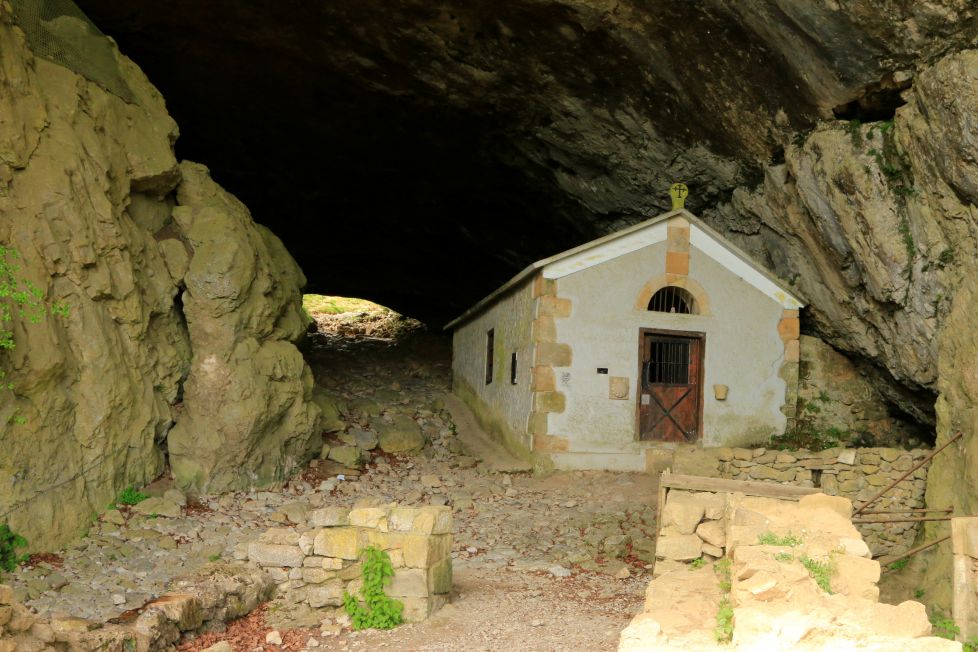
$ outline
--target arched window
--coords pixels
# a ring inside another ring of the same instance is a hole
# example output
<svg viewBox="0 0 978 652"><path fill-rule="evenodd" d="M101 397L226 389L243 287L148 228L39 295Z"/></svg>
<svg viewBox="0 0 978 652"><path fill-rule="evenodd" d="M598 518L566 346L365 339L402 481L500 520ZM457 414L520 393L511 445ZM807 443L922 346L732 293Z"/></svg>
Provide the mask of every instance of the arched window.
<svg viewBox="0 0 978 652"><path fill-rule="evenodd" d="M697 314L698 312L695 304L695 300L691 293L683 288L672 286L667 286L660 289L654 293L649 302L648 307L649 311L684 314Z"/></svg>

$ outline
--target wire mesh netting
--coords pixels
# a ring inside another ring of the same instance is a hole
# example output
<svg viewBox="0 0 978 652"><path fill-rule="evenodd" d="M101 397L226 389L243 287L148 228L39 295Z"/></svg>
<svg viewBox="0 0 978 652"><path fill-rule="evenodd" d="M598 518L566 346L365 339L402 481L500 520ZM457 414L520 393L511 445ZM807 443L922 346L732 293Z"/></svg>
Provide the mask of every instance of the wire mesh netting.
<svg viewBox="0 0 978 652"><path fill-rule="evenodd" d="M34 55L54 62L82 76L128 102L134 102L134 97L122 74L112 42L99 30L71 0L12 0L15 22L24 31L28 43Z"/></svg>

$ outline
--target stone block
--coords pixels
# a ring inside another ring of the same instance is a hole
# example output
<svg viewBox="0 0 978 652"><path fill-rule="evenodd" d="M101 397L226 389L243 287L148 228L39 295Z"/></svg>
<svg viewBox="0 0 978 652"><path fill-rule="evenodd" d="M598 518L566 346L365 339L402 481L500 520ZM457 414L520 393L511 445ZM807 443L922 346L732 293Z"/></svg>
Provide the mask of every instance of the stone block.
<svg viewBox="0 0 978 652"><path fill-rule="evenodd" d="M354 509L349 512L350 525L379 530L383 532L388 531L388 525L387 520L390 510L389 508L375 507Z"/></svg>
<svg viewBox="0 0 978 652"><path fill-rule="evenodd" d="M322 562L321 567L326 570L340 570L343 566L343 560L339 558L331 557L322 557Z"/></svg>
<svg viewBox="0 0 978 652"><path fill-rule="evenodd" d="M302 551L296 546L251 542L248 546L248 556L250 560L264 567L301 567L305 556Z"/></svg>
<svg viewBox="0 0 978 652"><path fill-rule="evenodd" d="M548 366L534 366L531 370L531 391L536 392L552 391L556 389L556 383L555 374L552 367Z"/></svg>
<svg viewBox="0 0 978 652"><path fill-rule="evenodd" d="M403 568L395 571L390 583L384 590L389 596L397 598L415 597L419 597L423 598L428 596L428 585L427 570L419 568Z"/></svg>
<svg viewBox="0 0 978 652"><path fill-rule="evenodd" d="M753 451L749 449L739 448L735 448L733 451L733 459L739 460L746 461L753 459Z"/></svg>
<svg viewBox="0 0 978 652"><path fill-rule="evenodd" d="M537 343L542 342L555 342L557 337L557 333L555 321L553 315L541 315L532 322L532 340Z"/></svg>
<svg viewBox="0 0 978 652"><path fill-rule="evenodd" d="M844 450L839 454L837 459L838 463L848 465L853 465L856 460L856 451L851 449L849 450Z"/></svg>
<svg viewBox="0 0 978 652"><path fill-rule="evenodd" d="M541 434L537 434L533 436L534 450L540 452L565 452L569 450L569 442L568 438L557 435Z"/></svg>
<svg viewBox="0 0 978 652"><path fill-rule="evenodd" d="M703 555L709 555L716 558L721 558L724 554L723 548L709 544L704 542L702 549Z"/></svg>
<svg viewBox="0 0 978 652"><path fill-rule="evenodd" d="M548 392L537 392L533 394L534 402L534 409L536 412L561 413L565 410L566 405L566 401L564 393L557 391L552 391Z"/></svg>
<svg viewBox="0 0 978 652"><path fill-rule="evenodd" d="M687 276L689 272L689 253L685 252L667 251L666 256L666 273L681 276Z"/></svg>
<svg viewBox="0 0 978 652"><path fill-rule="evenodd" d="M717 449L716 453L719 460L725 462L729 461L733 459L733 449L728 447L722 447Z"/></svg>
<svg viewBox="0 0 978 652"><path fill-rule="evenodd" d="M13 609L11 605L0 605L0 628L9 623L12 617Z"/></svg>
<svg viewBox="0 0 978 652"><path fill-rule="evenodd" d="M317 530L309 530L301 534L298 539L297 544L303 554L308 556L312 554L313 550L315 537L318 532Z"/></svg>
<svg viewBox="0 0 978 652"><path fill-rule="evenodd" d="M447 557L441 561L434 564L428 571L428 590L430 594L446 594L451 592L453 576L452 563L451 557Z"/></svg>
<svg viewBox="0 0 978 652"><path fill-rule="evenodd" d="M446 506L429 506L421 508L395 508L391 511L389 519L390 530L394 532L413 532L421 534L442 534L451 533L453 525L451 508Z"/></svg>
<svg viewBox="0 0 978 652"><path fill-rule="evenodd" d="M300 535L297 531L291 528L272 528L259 535L259 542L263 543L281 545L295 546L299 544Z"/></svg>
<svg viewBox="0 0 978 652"><path fill-rule="evenodd" d="M534 366L566 367L571 365L572 361L572 351L570 346L566 344L551 342L542 342L536 344Z"/></svg>
<svg viewBox="0 0 978 652"><path fill-rule="evenodd" d="M690 561L700 557L702 553L702 541L696 534L678 534L669 536L661 536L658 541L656 549L656 557L662 559L667 559L677 561Z"/></svg>
<svg viewBox="0 0 978 652"><path fill-rule="evenodd" d="M803 509L827 509L836 513L846 519L850 519L852 515L852 502L848 499L843 497L826 495L822 493L803 496L799 499L798 506Z"/></svg>
<svg viewBox="0 0 978 652"><path fill-rule="evenodd" d="M201 602L196 595L171 593L166 594L147 604L145 609L156 609L162 612L168 620L176 624L180 631L188 631L196 629L202 625L204 616Z"/></svg>
<svg viewBox="0 0 978 652"><path fill-rule="evenodd" d="M317 534L314 544L314 551L316 555L351 560L357 559L361 544L360 529L353 527L338 527L336 528L325 528Z"/></svg>
<svg viewBox="0 0 978 652"><path fill-rule="evenodd" d="M877 601L879 597L879 589L877 585L881 574L881 570L879 562L863 557L856 557L849 554L833 555L835 570L831 577L830 583L834 592L848 596L864 598L873 601Z"/></svg>
<svg viewBox="0 0 978 652"><path fill-rule="evenodd" d="M554 279L548 279L543 277L542 272L534 278L532 289L532 297L537 298L543 296L555 296L557 291L557 281Z"/></svg>
<svg viewBox="0 0 978 652"><path fill-rule="evenodd" d="M8 605L13 604L14 600L14 595L13 588L8 585L0 584L0 605Z"/></svg>
<svg viewBox="0 0 978 652"><path fill-rule="evenodd" d="M663 510L662 521L665 525L673 524L681 535L691 535L704 516L705 506L692 495L686 492L672 491L669 495Z"/></svg>
<svg viewBox="0 0 978 652"><path fill-rule="evenodd" d="M328 453L328 459L332 460L346 467L353 468L360 468L364 462L364 452L358 447L354 445L343 445L339 446L333 446Z"/></svg>
<svg viewBox="0 0 978 652"><path fill-rule="evenodd" d="M301 577L304 582L311 584L320 584L336 577L336 571L326 570L322 568L303 568Z"/></svg>
<svg viewBox="0 0 978 652"><path fill-rule="evenodd" d="M544 412L531 412L528 422L527 429L529 434L535 437L539 435L546 435L548 431L548 413Z"/></svg>
<svg viewBox="0 0 978 652"><path fill-rule="evenodd" d="M404 558L404 565L410 568L427 568L449 556L451 552L452 538L451 534L434 535L404 534L401 544L401 548Z"/></svg>
<svg viewBox="0 0 978 652"><path fill-rule="evenodd" d="M706 543L719 548L725 547L726 543L726 534L724 524L720 521L706 521L699 524L695 531L697 535Z"/></svg>
<svg viewBox="0 0 978 652"><path fill-rule="evenodd" d="M307 523L311 528L336 527L344 526L349 524L349 509L341 507L325 507L327 508L316 509L308 514Z"/></svg>
<svg viewBox="0 0 978 652"><path fill-rule="evenodd" d="M304 589L305 593L305 600L311 608L334 607L338 607L343 605L343 595L344 587L343 582L337 579L328 581L325 583L307 587Z"/></svg>
<svg viewBox="0 0 978 652"><path fill-rule="evenodd" d="M538 316L552 316L558 318L568 318L571 314L572 304L569 299L550 296L543 296L538 299L537 305L538 309L537 312Z"/></svg>
<svg viewBox="0 0 978 652"><path fill-rule="evenodd" d="M400 599L404 606L402 616L405 622L410 623L417 623L422 622L428 618L432 611L431 600L427 597L412 597Z"/></svg>
<svg viewBox="0 0 978 652"><path fill-rule="evenodd" d="M786 317L781 319L778 325L778 333L783 341L798 340L800 335L800 321L798 317Z"/></svg>

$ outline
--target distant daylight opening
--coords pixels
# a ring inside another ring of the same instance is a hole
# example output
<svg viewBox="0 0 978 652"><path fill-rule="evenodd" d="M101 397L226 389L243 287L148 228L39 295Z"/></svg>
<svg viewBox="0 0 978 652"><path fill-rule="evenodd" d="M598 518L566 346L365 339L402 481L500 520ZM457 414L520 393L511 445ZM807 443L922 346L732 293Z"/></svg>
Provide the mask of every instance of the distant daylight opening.
<svg viewBox="0 0 978 652"><path fill-rule="evenodd" d="M303 308L310 321L310 331L315 323L315 331L330 343L337 344L341 342L362 341L389 344L424 329L424 324L414 319L398 313L391 309L368 300L348 297L307 294L303 296Z"/></svg>
<svg viewBox="0 0 978 652"><path fill-rule="evenodd" d="M694 298L691 293L682 288L673 286L667 286L659 290L652 296L648 305L648 311L684 314L697 314Z"/></svg>

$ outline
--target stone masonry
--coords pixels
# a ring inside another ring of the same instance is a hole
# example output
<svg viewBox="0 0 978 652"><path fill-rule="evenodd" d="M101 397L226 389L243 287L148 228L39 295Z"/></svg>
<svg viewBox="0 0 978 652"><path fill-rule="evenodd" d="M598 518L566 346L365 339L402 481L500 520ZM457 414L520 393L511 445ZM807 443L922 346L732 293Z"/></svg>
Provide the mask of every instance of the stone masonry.
<svg viewBox="0 0 978 652"><path fill-rule="evenodd" d="M857 504L861 504L910 469L931 451L924 449L865 448L853 449L832 448L821 451L784 451L764 449L723 448L677 450L672 469L678 473L739 480L756 480L820 488L825 494L845 497ZM911 548L919 527L914 523L869 523L856 525L875 556L902 552ZM870 509L877 510L924 508L924 495L928 465L919 469L876 502ZM896 515L883 515L872 519L889 519Z"/></svg>
<svg viewBox="0 0 978 652"><path fill-rule="evenodd" d="M327 507L310 512L304 525L296 528L270 528L255 541L246 544L240 554L269 574L276 583L283 608L321 609L342 607L344 591L359 597L362 585L361 550L372 545L388 552L395 573L384 593L404 603L403 615L406 622L420 622L447 602L452 586L452 562L451 557L453 520L451 507L428 506L415 508L389 505L355 508Z"/></svg>
<svg viewBox="0 0 978 652"><path fill-rule="evenodd" d="M169 650L184 636L222 628L225 622L244 616L271 596L275 586L264 573L229 564L212 564L194 575L174 580L165 594L142 606L133 621L103 623L76 617L41 617L15 599L13 588L0 584L0 652L42 651L47 652L89 652L102 651L153 652Z"/></svg>
<svg viewBox="0 0 978 652"><path fill-rule="evenodd" d="M723 563L677 568L653 579L647 591L645 607L622 633L618 652L743 651L790 650L794 651L859 650L949 651L962 649L959 643L931 636L932 629L924 605L911 600L895 606L878 602L881 565L870 558L870 551L850 521L853 504L847 499L819 493L800 497L797 501L749 496L742 493L692 494L680 492L668 515L671 528L684 519L688 527L704 515L705 508L722 505L722 517L705 523L723 523L725 550ZM668 538L678 535L663 534L659 546ZM718 635L729 640L718 643Z"/></svg>

